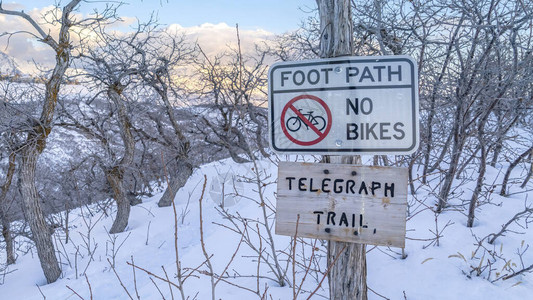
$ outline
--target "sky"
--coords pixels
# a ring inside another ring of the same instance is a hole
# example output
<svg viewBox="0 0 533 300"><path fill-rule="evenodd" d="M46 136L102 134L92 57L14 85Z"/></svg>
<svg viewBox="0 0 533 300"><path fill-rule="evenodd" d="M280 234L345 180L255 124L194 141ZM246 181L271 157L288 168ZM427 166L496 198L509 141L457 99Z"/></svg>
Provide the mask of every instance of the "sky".
<svg viewBox="0 0 533 300"><path fill-rule="evenodd" d="M130 30L137 20L144 21L148 20L152 12L156 15L159 22L163 25L182 30L195 37L205 50L209 53L214 53L236 40L235 27L238 23L242 44L252 44L278 34L297 29L304 18L312 12L316 5L315 0L149 0L130 0L120 7L118 13L126 22L116 28L117 30L126 31ZM9 46L7 37L0 38L0 50L15 58L16 62L24 73L34 69L34 61L45 66L53 64L54 58L50 50L36 42L29 35L19 34L9 39ZM41 19L42 13L51 7L56 1L29 0L27 1L3 1L4 9L23 10L37 20ZM0 15L0 33L18 30L32 30L31 26L22 18ZM102 6L104 1L83 1L76 12L87 15L92 12L95 7ZM61 8L69 1L60 1Z"/></svg>

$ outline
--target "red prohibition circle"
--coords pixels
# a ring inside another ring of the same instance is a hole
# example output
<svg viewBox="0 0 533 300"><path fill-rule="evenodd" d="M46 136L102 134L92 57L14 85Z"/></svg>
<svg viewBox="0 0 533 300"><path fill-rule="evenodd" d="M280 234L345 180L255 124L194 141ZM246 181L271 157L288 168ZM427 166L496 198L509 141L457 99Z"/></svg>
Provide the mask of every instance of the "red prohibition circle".
<svg viewBox="0 0 533 300"><path fill-rule="evenodd" d="M326 137L330 130L332 125L332 119L331 112L329 108L323 100L315 96L311 95L301 95L292 99L286 104L281 113L281 127L283 132L288 139L294 143L298 145L305 146L315 145L321 141ZM293 105L297 100L308 99L313 100L319 103L324 109L326 113L327 117L327 123L326 127L323 131L319 131L314 125L309 122L306 122L307 120ZM285 122L287 111L290 109L296 113L300 118L304 122L318 135L318 138L310 141L301 141L291 136L286 127Z"/></svg>

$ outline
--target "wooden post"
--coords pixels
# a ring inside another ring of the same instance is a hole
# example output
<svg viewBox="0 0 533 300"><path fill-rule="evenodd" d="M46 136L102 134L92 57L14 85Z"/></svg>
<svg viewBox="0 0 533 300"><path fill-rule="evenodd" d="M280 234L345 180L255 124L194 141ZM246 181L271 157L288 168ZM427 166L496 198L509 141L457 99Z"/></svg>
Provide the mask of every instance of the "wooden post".
<svg viewBox="0 0 533 300"><path fill-rule="evenodd" d="M366 279L367 275L366 260L366 246L362 244L329 241L328 246L328 266L337 258L336 264L332 266L328 274L330 294L330 299L348 299L367 300L367 290ZM350 0L317 0L318 7L319 11L321 35L320 40L320 58L328 58L353 54L353 30ZM360 156L337 156L331 157L325 156L324 162L340 163L362 164Z"/></svg>

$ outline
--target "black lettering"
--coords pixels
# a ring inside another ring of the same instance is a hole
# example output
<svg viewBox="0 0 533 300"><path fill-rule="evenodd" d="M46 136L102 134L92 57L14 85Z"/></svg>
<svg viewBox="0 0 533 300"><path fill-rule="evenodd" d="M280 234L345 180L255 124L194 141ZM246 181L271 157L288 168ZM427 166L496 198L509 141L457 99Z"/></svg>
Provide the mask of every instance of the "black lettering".
<svg viewBox="0 0 533 300"><path fill-rule="evenodd" d="M283 88L285 80L288 80L289 78L288 76L284 76L289 74L293 72L291 71L283 71L285 72L281 72L281 85Z"/></svg>
<svg viewBox="0 0 533 300"><path fill-rule="evenodd" d="M343 179L335 179L334 182L334 192L337 193L342 193L343 190L343 186L339 183L341 183L345 180Z"/></svg>
<svg viewBox="0 0 533 300"><path fill-rule="evenodd" d="M329 188L327 191L326 188L327 186L328 188L328 183L327 185L326 181L330 182L328 181L332 181L331 180L330 178L324 178L322 181L322 191L326 193L329 193L330 192Z"/></svg>
<svg viewBox="0 0 533 300"><path fill-rule="evenodd" d="M329 72L333 71L333 68L324 68L320 70L323 72L324 72L325 82L327 85L329 82Z"/></svg>
<svg viewBox="0 0 533 300"><path fill-rule="evenodd" d="M375 190L381 188L381 183L379 182L375 182L373 181L371 185L371 189L372 195L375 195Z"/></svg>
<svg viewBox="0 0 533 300"><path fill-rule="evenodd" d="M371 99L367 97L366 97L361 100L361 111L364 115L368 115L372 112L373 108L373 104ZM368 103L367 109L365 111L365 103Z"/></svg>
<svg viewBox="0 0 533 300"><path fill-rule="evenodd" d="M390 192L390 197L394 197L394 183L391 183L390 185L387 183L385 183L384 192L385 197L388 197L388 192Z"/></svg>
<svg viewBox="0 0 533 300"><path fill-rule="evenodd" d="M392 71L392 70L391 66L388 66L388 81L392 81L392 75L397 75L398 77L398 81L402 81L402 78L401 65L398 65L398 67L397 71Z"/></svg>
<svg viewBox="0 0 533 300"><path fill-rule="evenodd" d="M347 67L346 70L346 83L349 83L350 81L350 77L354 77L358 75L359 73L359 69L356 67ZM353 70L355 72L349 72Z"/></svg>
<svg viewBox="0 0 533 300"><path fill-rule="evenodd" d="M335 225L335 221L334 219L336 215L336 213L334 212L328 212L327 217L327 225L331 224L330 223L330 221L332 225Z"/></svg>
<svg viewBox="0 0 533 300"><path fill-rule="evenodd" d="M359 226L363 226L363 214L360 214L359 222Z"/></svg>
<svg viewBox="0 0 533 300"><path fill-rule="evenodd" d="M353 180L347 180L346 183L346 193L352 192L350 193L354 194L355 194L355 193L354 189L353 189L355 185L355 181Z"/></svg>
<svg viewBox="0 0 533 300"><path fill-rule="evenodd" d="M350 111L349 109L351 108L355 115L358 115L358 102L359 104L358 98L355 98L354 102L353 104L349 98L346 98L346 115L350 115Z"/></svg>
<svg viewBox="0 0 533 300"><path fill-rule="evenodd" d="M341 215L341 217L339 222L339 226L342 226L344 222L347 228L349 226L346 214L345 213L344 211Z"/></svg>
<svg viewBox="0 0 533 300"><path fill-rule="evenodd" d="M300 191L306 191L306 186L304 182L304 181L308 179L305 177L303 177L299 179L298 184L299 182L298 187Z"/></svg>
<svg viewBox="0 0 533 300"><path fill-rule="evenodd" d="M320 75L317 69L312 69L308 72L307 76L309 83L313 85L317 84L320 80ZM315 74L315 80L312 80L311 78L311 74Z"/></svg>
<svg viewBox="0 0 533 300"><path fill-rule="evenodd" d="M355 214L352 214L352 228L356 227L355 226Z"/></svg>
<svg viewBox="0 0 533 300"><path fill-rule="evenodd" d="M305 81L305 75L303 71L297 70L299 71L294 72L293 77L293 81L297 86L302 85ZM297 81L297 75L300 75L301 77L301 81Z"/></svg>
<svg viewBox="0 0 533 300"><path fill-rule="evenodd" d="M323 211L314 211L313 213L317 215L317 224L320 224L320 215L324 213Z"/></svg>
<svg viewBox="0 0 533 300"><path fill-rule="evenodd" d="M294 178L296 177L286 177L286 178L289 182L289 190L292 190L292 180L296 179Z"/></svg>
<svg viewBox="0 0 533 300"><path fill-rule="evenodd" d="M363 80L368 78L369 79L373 82L375 81L369 68L367 67L365 67L361 76L359 80L359 82L362 82Z"/></svg>
<svg viewBox="0 0 533 300"><path fill-rule="evenodd" d="M373 123L370 127L369 125L371 124L367 123L366 124L366 133L367 139L370 139L370 134L372 134L374 138L375 139L377 140L378 138L375 132L374 131L375 126L376 128L377 123Z"/></svg>
<svg viewBox="0 0 533 300"><path fill-rule="evenodd" d="M356 123L347 123L347 134L346 136L347 140L355 140L359 137L358 132L358 127Z"/></svg>
<svg viewBox="0 0 533 300"><path fill-rule="evenodd" d="M318 189L313 189L313 178L310 178L309 191L312 192L317 192L320 190Z"/></svg>
<svg viewBox="0 0 533 300"><path fill-rule="evenodd" d="M390 123L380 123L380 139L383 140L390 140L391 138L392 137L388 136L384 134L387 133L389 131L386 127L390 126Z"/></svg>
<svg viewBox="0 0 533 300"><path fill-rule="evenodd" d="M358 192L358 194L361 194L362 192L363 190L367 196L368 195L368 191L366 185L367 184L363 181L362 180L360 188Z"/></svg>
<svg viewBox="0 0 533 300"><path fill-rule="evenodd" d="M375 66L372 68L378 70L378 82L381 82L382 80L381 72L384 68L385 70L385 66Z"/></svg>
<svg viewBox="0 0 533 300"><path fill-rule="evenodd" d="M404 126L404 124L400 122L396 122L393 127L396 132L400 134L401 135L397 135L395 134L392 136L398 140L404 139L403 138L405 137L405 133L403 129L399 128Z"/></svg>

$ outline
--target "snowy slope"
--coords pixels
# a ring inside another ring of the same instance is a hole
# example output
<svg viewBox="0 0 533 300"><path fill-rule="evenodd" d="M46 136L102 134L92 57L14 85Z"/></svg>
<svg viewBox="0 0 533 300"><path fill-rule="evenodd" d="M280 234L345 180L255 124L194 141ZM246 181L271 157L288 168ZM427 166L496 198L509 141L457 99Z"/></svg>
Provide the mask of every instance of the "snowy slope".
<svg viewBox="0 0 533 300"><path fill-rule="evenodd" d="M491 204L485 204L477 212L476 226L472 229L466 228L466 217L460 207L462 199L468 199L470 186L462 186L462 195L456 201L457 209L449 209L437 217L429 208L437 202L432 191L439 178L430 178L428 186L418 186L416 197L409 197L410 209L407 226L406 259L401 259L401 249L367 246L369 299L501 299L530 299L533 288L533 274L524 274L505 280L489 281L521 268L521 263L527 266L533 264L533 251L524 251L533 240L533 231L524 225L525 220L512 224L508 233L497 239L494 245L483 244L488 251L477 250L476 240L498 231L511 217L533 201L532 193L518 193L506 198L491 194ZM127 231L116 235L107 235L115 211L97 212L97 205L70 211L69 234L70 240L65 244L65 232L58 230L54 236L63 268L63 278L47 286L34 250L23 253L28 244L20 237L17 263L7 268L0 280L0 299L44 299L92 299L122 299L137 298L137 293L141 299L181 299L178 289L159 279L167 276L177 285L174 230L175 220L172 207L162 208L157 207L158 194L133 207ZM279 287L266 263L259 264L260 279L256 279L258 265L256 253L245 243L238 244L242 237L231 230L232 224L219 213L211 196L217 197L217 185L228 172L237 176L238 204L226 208L230 214L238 213L248 221L248 233L258 248L260 244L254 233L257 227L265 237L265 230L253 221L262 220L263 211L258 204L257 185L254 180L257 169L267 184L264 188L267 202L275 203L276 164L268 160L257 161L257 166L250 164L236 165L230 159L205 165L197 170L176 197L179 260L184 274L193 274L184 282L184 294L192 299L212 299L211 283L200 240L199 201L204 183L204 174L207 179L203 203L203 231L206 249L215 273L220 274L224 271L225 279L217 283L215 291L216 299L260 299L264 294L270 299L292 299L294 290L290 285ZM281 264L287 271L287 280L293 282L292 264L286 262L290 247L290 237L274 236ZM307 299L323 276L320 272L309 271L298 299ZM313 269L326 270L324 243L317 241ZM296 252L299 262L307 263L313 251L310 246L315 241L302 239L307 245L302 248L300 242ZM490 169L486 182L500 182L502 174L498 169ZM324 299L327 292L327 279L311 299ZM305 274L304 268L296 264L296 282L298 287ZM470 270L490 264L491 272L485 269L479 276ZM270 253L265 239L261 244L265 254ZM128 265L131 261L151 274ZM503 258L491 262L491 254ZM438 242L434 239L437 231L440 236ZM302 261L302 250L307 260ZM5 261L3 250L0 259ZM513 192L521 192L515 186ZM284 161L289 157L278 157Z"/></svg>

